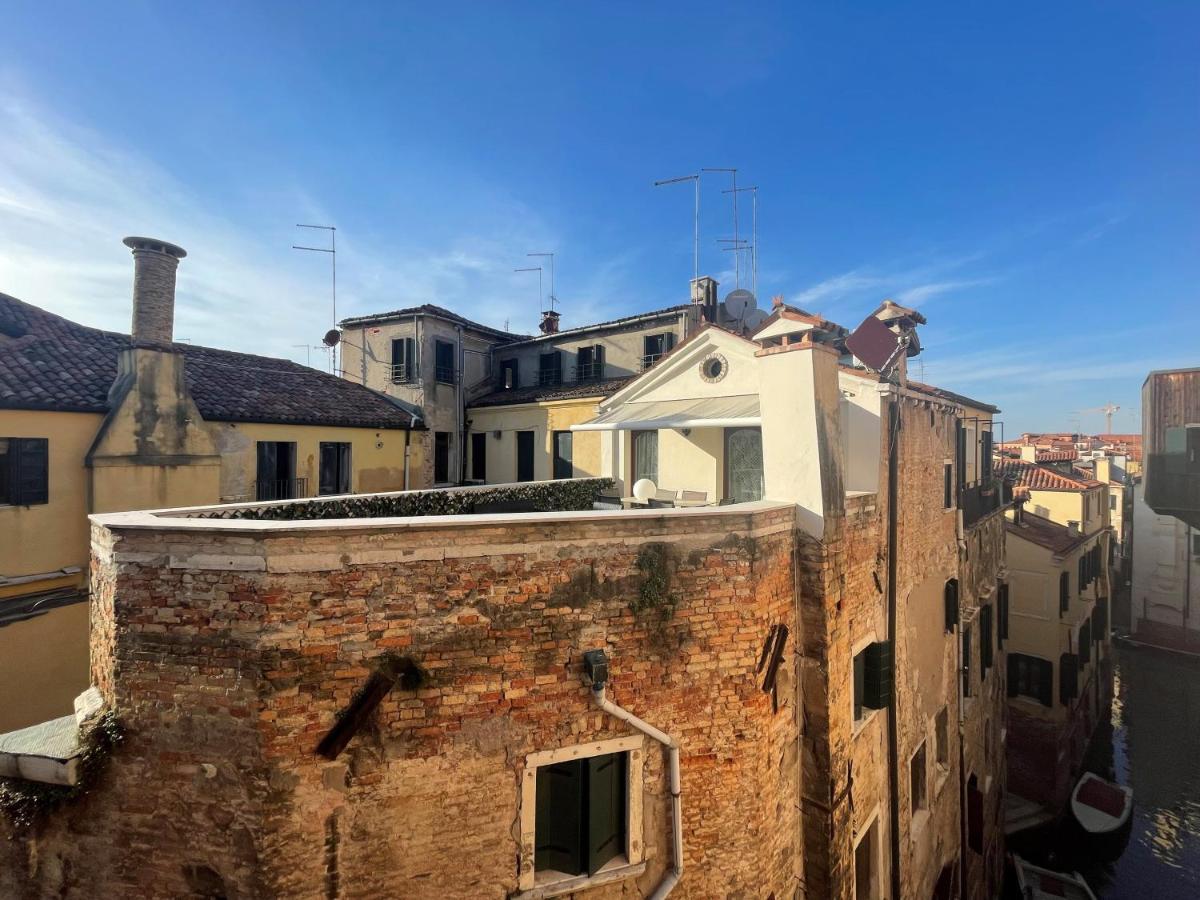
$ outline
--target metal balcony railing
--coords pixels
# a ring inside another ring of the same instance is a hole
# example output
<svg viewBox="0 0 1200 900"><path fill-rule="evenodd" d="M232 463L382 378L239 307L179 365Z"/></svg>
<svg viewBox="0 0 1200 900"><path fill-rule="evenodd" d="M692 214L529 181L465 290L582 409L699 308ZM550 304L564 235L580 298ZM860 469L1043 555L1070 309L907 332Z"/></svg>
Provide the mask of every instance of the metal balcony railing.
<svg viewBox="0 0 1200 900"><path fill-rule="evenodd" d="M396 384L405 383L410 383L416 380L415 364L407 363L389 365L389 373L391 382Z"/></svg>
<svg viewBox="0 0 1200 900"><path fill-rule="evenodd" d="M1011 496L1002 481L994 480L982 481L963 488L960 494L960 505L963 513L964 527L969 527L1010 500Z"/></svg>
<svg viewBox="0 0 1200 900"><path fill-rule="evenodd" d="M574 378L578 382L596 381L603 380L604 376L605 366L603 362L588 363L580 364L573 367Z"/></svg>
<svg viewBox="0 0 1200 900"><path fill-rule="evenodd" d="M562 374L560 369L550 369L548 370L539 370L537 374L538 378L538 386L554 386L562 384Z"/></svg>
<svg viewBox="0 0 1200 900"><path fill-rule="evenodd" d="M648 354L641 357L641 370L645 371L651 368L665 353L654 353L652 354Z"/></svg>
<svg viewBox="0 0 1200 900"><path fill-rule="evenodd" d="M451 366L435 366L435 378L438 383L449 384L455 384L455 369Z"/></svg>
<svg viewBox="0 0 1200 900"><path fill-rule="evenodd" d="M256 500L263 501L298 499L308 497L307 478L293 478L289 479L257 480L254 484L254 495Z"/></svg>

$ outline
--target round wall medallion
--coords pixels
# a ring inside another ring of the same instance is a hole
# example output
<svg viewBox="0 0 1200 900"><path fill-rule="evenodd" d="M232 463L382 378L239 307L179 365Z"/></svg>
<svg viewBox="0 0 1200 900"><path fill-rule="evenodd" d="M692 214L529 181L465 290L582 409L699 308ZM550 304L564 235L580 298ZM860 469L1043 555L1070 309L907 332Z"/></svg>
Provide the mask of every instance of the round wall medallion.
<svg viewBox="0 0 1200 900"><path fill-rule="evenodd" d="M722 354L715 353L706 357L700 364L700 375L703 380L710 383L715 383L724 378L728 371L728 362Z"/></svg>

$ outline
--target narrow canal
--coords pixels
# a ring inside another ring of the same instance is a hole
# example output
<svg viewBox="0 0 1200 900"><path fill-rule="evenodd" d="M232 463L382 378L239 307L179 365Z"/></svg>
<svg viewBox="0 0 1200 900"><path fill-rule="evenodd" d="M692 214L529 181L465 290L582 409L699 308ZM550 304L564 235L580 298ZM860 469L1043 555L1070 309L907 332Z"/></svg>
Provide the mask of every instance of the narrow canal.
<svg viewBox="0 0 1200 900"><path fill-rule="evenodd" d="M1053 868L1079 870L1101 900L1128 898L1167 900L1200 898L1200 662L1150 650L1119 648L1116 653L1115 696L1110 724L1097 733L1087 764L1088 769L1133 788L1135 806L1128 840L1115 858L1097 853L1094 846L1077 839L1069 821L1045 842Z"/></svg>

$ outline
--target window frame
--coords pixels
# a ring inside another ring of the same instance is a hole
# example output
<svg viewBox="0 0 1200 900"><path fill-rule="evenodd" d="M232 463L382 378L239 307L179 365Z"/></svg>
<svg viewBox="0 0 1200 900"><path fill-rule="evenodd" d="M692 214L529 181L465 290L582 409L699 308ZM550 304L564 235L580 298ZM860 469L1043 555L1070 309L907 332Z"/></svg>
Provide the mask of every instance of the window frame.
<svg viewBox="0 0 1200 900"><path fill-rule="evenodd" d="M434 484L451 484L451 474L452 439L453 433L448 431L434 431L434 457L433 461L434 469ZM441 449L438 443L444 443L445 451L445 478L439 479L440 455Z"/></svg>
<svg viewBox="0 0 1200 900"><path fill-rule="evenodd" d="M882 892L882 873L883 865L881 832L882 834L881 817L877 808L872 812L867 821L856 834L853 845L853 897L858 900L859 895L858 872L858 852L865 840L871 840L868 850L871 861L871 876L864 895L871 900L878 900Z"/></svg>
<svg viewBox="0 0 1200 900"><path fill-rule="evenodd" d="M551 434L552 466L552 478L556 480L573 478L573 432L569 430L554 430ZM563 457L560 453L560 440L565 436L567 443L568 455Z"/></svg>
<svg viewBox="0 0 1200 900"><path fill-rule="evenodd" d="M930 808L929 774L927 740L923 738L914 752L910 755L909 762L910 816L914 821L923 813L928 813ZM917 779L914 765L919 757L921 764L921 779ZM921 789L919 795L915 788L919 785Z"/></svg>
<svg viewBox="0 0 1200 900"><path fill-rule="evenodd" d="M472 479L486 483L487 432L476 432L471 434L471 467Z"/></svg>
<svg viewBox="0 0 1200 900"><path fill-rule="evenodd" d="M5 467L6 496L0 496L0 506L27 507L50 504L50 458L49 437L10 436L3 439L7 444L4 456L0 458L0 464ZM22 491L22 482L25 475L23 468L30 454L41 458L34 460L34 474L37 486L30 491Z"/></svg>
<svg viewBox="0 0 1200 900"><path fill-rule="evenodd" d="M522 429L515 432L515 438L516 443L514 457L516 467L514 481L518 483L527 483L537 480L536 470L537 448L537 431L533 429ZM528 450L528 478L523 477L523 450L527 444Z"/></svg>
<svg viewBox="0 0 1200 900"><path fill-rule="evenodd" d="M659 468L659 437L657 429L630 430L630 443L629 466L630 476L629 489L631 494L633 485L642 477L647 477L658 486ZM654 443L654 468L653 477L646 475L639 476L637 469L637 445L639 438L652 434Z"/></svg>
<svg viewBox="0 0 1200 900"><path fill-rule="evenodd" d="M319 441L318 446L318 496L334 496L353 493L353 446L351 441ZM334 490L326 491L323 480L325 457L328 448L336 454L334 466L337 484Z"/></svg>
<svg viewBox="0 0 1200 900"><path fill-rule="evenodd" d="M644 735L631 736L530 753L526 757L521 780L519 818L521 832L518 886L519 890L547 889L557 893L564 893L640 874L645 868L643 829L643 795ZM625 809L626 820L625 827L626 843L624 855L609 861L594 875L569 875L548 870L536 871L535 855L536 837L536 793L537 771L541 767L569 761L580 760L615 753L627 753L626 770L627 789Z"/></svg>
<svg viewBox="0 0 1200 900"><path fill-rule="evenodd" d="M435 382L439 384L456 385L457 363L454 342L435 339L434 346ZM444 365L442 361L443 348L449 348L450 366Z"/></svg>

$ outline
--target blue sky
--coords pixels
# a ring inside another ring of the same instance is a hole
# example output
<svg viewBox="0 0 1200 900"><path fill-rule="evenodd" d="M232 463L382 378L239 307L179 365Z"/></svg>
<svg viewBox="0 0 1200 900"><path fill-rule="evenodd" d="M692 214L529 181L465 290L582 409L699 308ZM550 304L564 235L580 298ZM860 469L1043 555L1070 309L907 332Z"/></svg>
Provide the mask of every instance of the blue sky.
<svg viewBox="0 0 1200 900"><path fill-rule="evenodd" d="M708 167L739 167L739 183L759 187L759 293L764 306L774 294L852 326L886 296L920 307L929 320L915 374L1003 407L1007 431L1103 427L1103 416L1080 411L1116 402L1116 430L1139 431L1138 395L1148 369L1200 363L1200 5L1192 3L784 4L737 16L730 4L56 4L8 3L0 35L0 290L97 327L128 329L131 262L121 236L150 233L188 248L181 272L176 336L213 345L304 359L330 323L327 258L289 249L317 238L294 229L296 222L331 222L339 228L339 313L346 315L435 301L490 324L528 331L537 321L536 280L514 272L532 251L555 250L563 327L685 301L692 268L690 189L651 182ZM733 231L724 175L703 177L701 269L733 288L731 256L716 242Z"/></svg>

